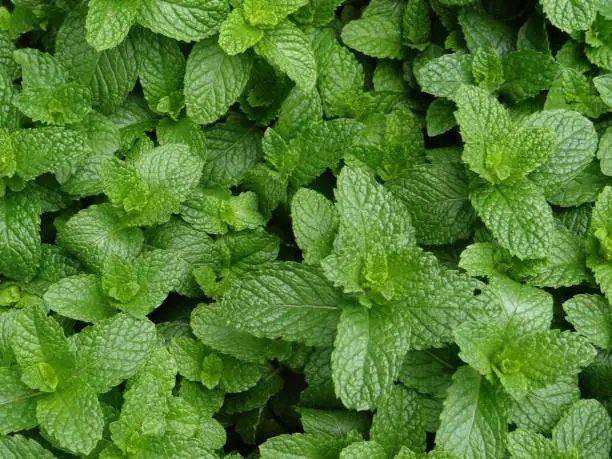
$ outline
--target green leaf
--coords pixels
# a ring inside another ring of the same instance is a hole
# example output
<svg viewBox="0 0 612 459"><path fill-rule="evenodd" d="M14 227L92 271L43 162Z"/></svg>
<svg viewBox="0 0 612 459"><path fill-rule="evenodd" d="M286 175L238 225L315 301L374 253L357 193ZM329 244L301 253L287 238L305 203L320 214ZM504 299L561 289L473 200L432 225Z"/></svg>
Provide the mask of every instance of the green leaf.
<svg viewBox="0 0 612 459"><path fill-rule="evenodd" d="M529 458L544 457L557 458L561 459L565 457L571 457L561 455L555 447L551 440L535 432L519 428L508 435L508 449L512 456L518 458Z"/></svg>
<svg viewBox="0 0 612 459"><path fill-rule="evenodd" d="M346 437L342 438L337 438L319 434L286 434L273 437L260 446L260 452L262 459L288 459L292 458L315 459L328 459L337 458L345 447L352 443L352 439Z"/></svg>
<svg viewBox="0 0 612 459"><path fill-rule="evenodd" d="M142 153L132 160L122 161L116 160L107 164L102 172L105 191L120 218L131 226L150 225L164 223L170 219L171 214L179 211L181 202L185 201L199 181L204 161L198 152L183 144L167 144Z"/></svg>
<svg viewBox="0 0 612 459"><path fill-rule="evenodd" d="M528 178L517 182L503 183L496 185L485 185L473 190L470 194L472 204L489 229L502 246L507 249L515 256L521 259L543 258L548 255L551 244L551 235L554 225L552 212L540 191Z"/></svg>
<svg viewBox="0 0 612 459"><path fill-rule="evenodd" d="M577 451L585 457L606 457L609 453L612 446L612 427L609 416L605 408L596 400L579 400L569 409L553 431L551 440L560 451Z"/></svg>
<svg viewBox="0 0 612 459"><path fill-rule="evenodd" d="M208 159L204 167L202 178L202 183L209 187L228 187L237 185L243 178L246 172L262 157L261 144L261 134L258 128L238 115L230 113L226 121L217 123L205 131L208 154Z"/></svg>
<svg viewBox="0 0 612 459"><path fill-rule="evenodd" d="M568 33L588 29L594 21L596 17L598 5L597 0L541 0L544 12L554 26Z"/></svg>
<svg viewBox="0 0 612 459"><path fill-rule="evenodd" d="M45 449L38 443L35 440L18 435L14 435L0 438L0 454L8 458L14 458L18 459L22 458L41 459L53 459L55 456L49 451Z"/></svg>
<svg viewBox="0 0 612 459"><path fill-rule="evenodd" d="M142 86L144 95L151 109L156 112L167 113L176 118L183 107L183 84L186 63L184 55L177 42L160 35L154 34L141 29L136 49L139 62L139 79ZM171 104L168 110L162 110L167 102ZM178 102L170 103L177 98Z"/></svg>
<svg viewBox="0 0 612 459"><path fill-rule="evenodd" d="M345 406L352 409L361 410L374 409L377 405L381 397L391 389L393 381L399 372L403 358L409 347L409 334L402 330L405 326L402 322L402 317L391 307L375 307L370 310L362 306L344 304L332 355L332 364L333 378L337 393Z"/></svg>
<svg viewBox="0 0 612 459"><path fill-rule="evenodd" d="M366 413L359 413L352 411L328 410L317 410L303 407L299 407L298 412L301 418L301 422L305 433L316 434L326 434L341 437L346 435L353 431L357 432L365 437L368 433L371 421Z"/></svg>
<svg viewBox="0 0 612 459"><path fill-rule="evenodd" d="M514 278L523 280L532 285L540 287L547 287L558 288L564 286L571 286L580 284L585 281L589 280L589 274L585 268L584 240L570 230L557 223L553 232L550 252L547 257L541 260L528 260L520 262L513 262L509 272Z"/></svg>
<svg viewBox="0 0 612 459"><path fill-rule="evenodd" d="M597 157L600 161L601 172L607 176L612 176L612 157L609 152L612 151L612 128L608 128L601 137L599 143L599 147L597 153Z"/></svg>
<svg viewBox="0 0 612 459"><path fill-rule="evenodd" d="M24 88L51 88L68 82L68 74L67 70L61 63L48 53L44 53L32 48L16 50L13 54L13 58L17 64L21 66L23 83L22 84Z"/></svg>
<svg viewBox="0 0 612 459"><path fill-rule="evenodd" d="M493 47L502 58L515 48L516 34L512 27L504 23L497 20L483 11L468 8L464 8L460 11L458 19L462 29L468 49L472 53L476 53L479 48L488 48Z"/></svg>
<svg viewBox="0 0 612 459"><path fill-rule="evenodd" d="M75 83L69 83L51 89L45 88L26 88L19 94L13 98L13 103L20 111L31 119L49 124L58 124L58 125L75 123L80 121L90 112L92 103L90 90L85 86Z"/></svg>
<svg viewBox="0 0 612 459"><path fill-rule="evenodd" d="M441 416L441 424L436 436L436 445L441 448L463 458L500 458L504 455L507 426L506 412L503 395L498 388L492 385L470 368L465 366L458 369L453 378L453 383L448 393Z"/></svg>
<svg viewBox="0 0 612 459"><path fill-rule="evenodd" d="M612 290L612 270L609 262L611 250L610 245L609 215L612 207L611 202L612 188L606 186L599 196L593 210L590 229L586 242L586 254L587 252L586 264L593 272L602 292L608 298Z"/></svg>
<svg viewBox="0 0 612 459"><path fill-rule="evenodd" d="M536 332L525 335L508 344L504 348L495 358L495 370L506 390L518 399L525 395L528 390L542 388L549 384L553 383L563 376L577 374L582 367L588 366L595 356L596 352L585 339L574 333L566 332L562 333L558 330L552 330L547 332Z"/></svg>
<svg viewBox="0 0 612 459"><path fill-rule="evenodd" d="M81 274L81 275L66 277L51 285L44 295L44 299L49 308L66 317L86 322L95 323L113 316L116 312L108 303L100 284L100 280L97 276L90 274Z"/></svg>
<svg viewBox="0 0 612 459"><path fill-rule="evenodd" d="M156 341L155 326L147 320L136 319L124 314L119 314L114 317L99 322L81 332L79 336L77 354L77 366L79 374L97 393L106 392L126 379L130 378L140 370L149 356Z"/></svg>
<svg viewBox="0 0 612 459"><path fill-rule="evenodd" d="M455 114L461 130L461 135L465 144L463 155L463 160L472 170L491 182L495 182L499 179L490 171L487 162L487 146L500 143L510 133L511 121L508 113L498 101L485 90L471 86L461 86L456 95L455 100L459 109Z"/></svg>
<svg viewBox="0 0 612 459"><path fill-rule="evenodd" d="M235 8L228 16L222 25L219 34L219 46L229 55L234 55L242 53L253 46L260 41L264 34L263 30L255 27L245 19L244 10L240 8Z"/></svg>
<svg viewBox="0 0 612 459"><path fill-rule="evenodd" d="M285 20L272 29L266 31L263 37L254 47L256 53L268 59L282 71L302 89L307 91L313 88L317 79L317 67L313 50L309 39L296 25L289 20Z"/></svg>
<svg viewBox="0 0 612 459"><path fill-rule="evenodd" d="M217 33L229 10L229 6L226 0L212 0L204 3L185 0L143 0L139 2L137 19L140 24L156 33L181 41L195 41L205 39Z"/></svg>
<svg viewBox="0 0 612 459"><path fill-rule="evenodd" d="M5 276L23 281L30 280L36 274L41 255L40 216L41 211L39 196L33 189L28 188L19 192L8 192L0 201L0 273Z"/></svg>
<svg viewBox="0 0 612 459"><path fill-rule="evenodd" d="M96 271L101 272L106 258L113 254L122 256L128 259L136 258L142 247L144 238L140 229L127 227L119 220L110 204L102 204L100 205L93 205L77 213L61 227L58 233L58 244L80 259L85 265Z"/></svg>
<svg viewBox="0 0 612 459"><path fill-rule="evenodd" d="M494 305L497 310L496 316L498 325L504 327L507 333L518 335L536 331L545 331L549 329L553 318L553 297L546 291L499 276L490 277L487 287L483 289L480 295L474 297L474 302L480 303L482 307Z"/></svg>
<svg viewBox="0 0 612 459"><path fill-rule="evenodd" d="M336 408L343 408L335 393L335 390L332 378L331 356L332 348L316 348L310 355L305 365L304 370L305 379L308 385L301 395L300 399L301 405L315 407L319 407L327 409L331 407Z"/></svg>
<svg viewBox="0 0 612 459"><path fill-rule="evenodd" d="M414 245L414 230L411 224L411 218L408 210L402 202L378 183L372 175L362 166L344 166L338 178L338 184L335 194L337 202L337 208L340 219L339 233L335 243L336 249L353 248L357 250L360 255L364 257L378 246L384 246L387 250Z"/></svg>
<svg viewBox="0 0 612 459"><path fill-rule="evenodd" d="M472 72L473 56L469 54L456 54L447 54L428 61L422 66L415 71L415 76L423 91L438 97L454 98L457 92L463 84L468 85L474 81Z"/></svg>
<svg viewBox="0 0 612 459"><path fill-rule="evenodd" d="M245 275L236 281L223 298L223 304L227 320L233 325L258 337L274 339L281 337L290 341L297 341L309 345L325 346L331 344L339 316L337 305L339 300L338 293L327 283L319 272L311 268L291 262L279 262Z"/></svg>
<svg viewBox="0 0 612 459"><path fill-rule="evenodd" d="M180 289L182 282L189 270L189 266L176 252L163 250L153 250L143 254L134 261L134 267L139 287L133 297L124 302L113 302L113 306L134 316L141 317L150 313L163 303L169 292Z"/></svg>
<svg viewBox="0 0 612 459"><path fill-rule="evenodd" d="M573 324L577 332L585 337L593 344L602 348L609 348L612 344L612 310L607 300L603 296L582 294L574 297L565 302L563 306L568 321Z"/></svg>
<svg viewBox="0 0 612 459"><path fill-rule="evenodd" d="M90 152L82 134L59 127L47 127L49 128L26 129L15 131L10 138L10 145L14 153L17 165L16 174L25 180L31 180L47 172L55 172L63 167L70 166L85 158Z"/></svg>
<svg viewBox="0 0 612 459"><path fill-rule="evenodd" d="M145 366L132 380L124 394L124 401L119 419L110 425L111 436L114 443L123 450L136 452L143 448L146 437L162 433L165 426L165 419L169 409L169 398L176 381L177 368L176 362L164 347L153 350Z"/></svg>
<svg viewBox="0 0 612 459"><path fill-rule="evenodd" d="M407 389L401 385L395 385L380 401L373 419L370 435L371 439L382 445L389 457L398 453L402 447L407 447L415 451L424 451L426 443L426 438L425 426L416 392Z"/></svg>
<svg viewBox="0 0 612 459"><path fill-rule="evenodd" d="M193 48L188 58L185 77L185 100L187 108L187 114L196 122L200 124L209 124L218 120L238 98L242 93L248 82L252 66L252 58L247 55L228 56L219 46L214 39L209 39L200 42Z"/></svg>
<svg viewBox="0 0 612 459"><path fill-rule="evenodd" d="M210 354L205 356L201 363L201 368L200 379L204 386L209 389L212 389L218 385L223 375L224 369L223 360L215 354ZM242 388L228 391L226 392L240 392ZM246 390L251 386L247 384ZM232 375L232 377L236 377L239 375Z"/></svg>
<svg viewBox="0 0 612 459"><path fill-rule="evenodd" d="M530 49L546 53L550 53L550 43L546 26L546 22L542 16L537 14L532 14L521 27L518 32L517 45L517 49Z"/></svg>
<svg viewBox="0 0 612 459"><path fill-rule="evenodd" d="M499 55L495 49L491 48L479 48L474 56L472 64L472 73L479 86L489 90L495 91L501 86L504 81L504 70Z"/></svg>
<svg viewBox="0 0 612 459"><path fill-rule="evenodd" d="M313 45L318 71L318 87L325 113L328 117L349 115L353 113L353 101L364 92L364 69L354 54L340 44L334 30L326 27L316 36Z"/></svg>
<svg viewBox="0 0 612 459"><path fill-rule="evenodd" d="M372 57L380 58L403 59L406 55L406 51L403 46L402 33L402 17L388 12L381 12L381 14L376 14L376 12L366 10L369 14L363 16L362 18L352 21L345 25L342 31L342 40L349 47Z"/></svg>
<svg viewBox="0 0 612 459"><path fill-rule="evenodd" d="M21 380L21 371L16 367L0 367L0 383L3 389L0 398L0 435L5 435L9 433L32 428L36 426L38 422L35 415L36 399L39 393L24 384ZM0 455L3 448L2 442L3 438L0 437Z"/></svg>
<svg viewBox="0 0 612 459"><path fill-rule="evenodd" d="M513 423L522 428L548 434L552 431L554 427L571 405L580 398L580 390L578 386L576 377L562 377L558 381L543 388L530 391L520 400L513 400L511 419Z"/></svg>
<svg viewBox="0 0 612 459"><path fill-rule="evenodd" d="M456 108L455 103L441 99L435 99L428 107L426 115L427 135L430 137L434 137L445 133L454 128L457 124L454 115Z"/></svg>
<svg viewBox="0 0 612 459"><path fill-rule="evenodd" d="M71 386L40 399L37 404L36 415L42 430L49 439L60 447L73 453L87 455L94 449L98 441L102 439L104 423L103 412L95 392L83 381L76 381Z"/></svg>
<svg viewBox="0 0 612 459"><path fill-rule="evenodd" d="M424 44L429 40L430 28L429 6L427 1L423 0L409 0L404 10L403 21L403 39L414 45Z"/></svg>
<svg viewBox="0 0 612 459"><path fill-rule="evenodd" d="M342 450L339 457L341 459L356 459L366 457L373 459L383 459L387 457L385 450L380 444L374 441L362 441L353 443Z"/></svg>
<svg viewBox="0 0 612 459"><path fill-rule="evenodd" d="M610 107L612 107L612 74L605 74L597 77L592 80L603 101Z"/></svg>
<svg viewBox="0 0 612 459"><path fill-rule="evenodd" d="M112 48L120 44L127 35L132 25L135 20L138 8L138 2L124 2L120 0L91 0L89 4L86 26L87 30L87 40L89 44L99 51Z"/></svg>
<svg viewBox="0 0 612 459"><path fill-rule="evenodd" d="M535 113L529 117L522 123L522 127L538 127L552 130L557 136L557 147L550 155L546 163L531 174L532 180L549 196L566 185L588 166L594 157L597 146L597 137L591 121L577 113L564 110L547 110Z"/></svg>
<svg viewBox="0 0 612 459"><path fill-rule="evenodd" d="M262 363L275 358L282 359L288 357L290 350L289 344L280 341L257 337L241 330L228 326L223 318L223 310L220 305L212 304L208 305L202 304L193 311L191 317L191 326L195 335L206 345L221 352L228 354L247 362Z"/></svg>
<svg viewBox="0 0 612 459"><path fill-rule="evenodd" d="M517 102L524 100L537 95L541 91L547 89L551 86L559 71L559 66L556 62L550 55L536 51L524 49L512 52L506 55L503 59L503 69L504 83L500 91Z"/></svg>
<svg viewBox="0 0 612 459"><path fill-rule="evenodd" d="M17 329L12 338L12 344L13 352L17 361L22 368L40 364L47 364L50 369L50 373L54 373L61 382L67 379L74 370L75 356L70 344L58 322L47 314L46 309L38 305L31 305L21 311L15 322Z"/></svg>
<svg viewBox="0 0 612 459"><path fill-rule="evenodd" d="M331 252L338 225L338 217L334 205L322 195L312 190L301 188L294 196L291 203L291 207L293 230L298 245L302 251L306 263L316 265Z"/></svg>
<svg viewBox="0 0 612 459"><path fill-rule="evenodd" d="M280 111L277 122L273 131L269 130L266 132L276 132L284 139L288 141L297 137L305 131L307 131L310 125L322 120L323 112L321 97L318 91L304 91L296 86L289 93L283 102Z"/></svg>
<svg viewBox="0 0 612 459"><path fill-rule="evenodd" d="M524 128L513 132L488 148L486 152L485 164L493 177L500 181L516 179L520 179L539 167L545 162L556 147L556 137L553 131L541 128Z"/></svg>
<svg viewBox="0 0 612 459"><path fill-rule="evenodd" d="M452 243L459 239L467 238L472 233L472 223L475 217L474 212L469 202L467 177L463 168L457 165L448 163L417 166L401 173L396 179L389 181L386 185L390 191L404 202L410 211L418 242L428 245Z"/></svg>

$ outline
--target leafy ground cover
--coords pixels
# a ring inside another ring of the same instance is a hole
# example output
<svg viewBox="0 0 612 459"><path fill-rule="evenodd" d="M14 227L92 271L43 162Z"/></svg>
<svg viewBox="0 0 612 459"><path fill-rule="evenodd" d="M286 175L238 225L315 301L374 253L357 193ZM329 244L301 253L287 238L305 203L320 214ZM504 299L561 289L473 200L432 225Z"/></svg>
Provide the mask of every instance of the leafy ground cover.
<svg viewBox="0 0 612 459"><path fill-rule="evenodd" d="M220 458L224 457L341 459L472 458L609 458L612 441L612 137L612 2L606 0L111 0L15 0L0 7L0 458Z"/></svg>

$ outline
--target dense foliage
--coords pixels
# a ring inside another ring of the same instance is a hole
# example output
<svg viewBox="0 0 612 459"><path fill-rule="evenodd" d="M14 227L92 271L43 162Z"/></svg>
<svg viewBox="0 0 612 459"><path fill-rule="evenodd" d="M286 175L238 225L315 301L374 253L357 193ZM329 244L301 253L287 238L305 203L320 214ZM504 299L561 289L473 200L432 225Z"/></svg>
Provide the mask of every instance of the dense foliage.
<svg viewBox="0 0 612 459"><path fill-rule="evenodd" d="M157 0L11 0L0 12L0 458L218 458L222 457L343 459L470 458L609 458L612 441L612 151L612 0Z"/></svg>

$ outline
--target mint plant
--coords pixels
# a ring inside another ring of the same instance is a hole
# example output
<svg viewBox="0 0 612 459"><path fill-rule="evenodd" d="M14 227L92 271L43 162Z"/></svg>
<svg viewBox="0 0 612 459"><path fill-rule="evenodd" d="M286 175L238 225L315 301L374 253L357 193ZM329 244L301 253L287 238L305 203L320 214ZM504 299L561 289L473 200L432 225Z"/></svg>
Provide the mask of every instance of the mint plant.
<svg viewBox="0 0 612 459"><path fill-rule="evenodd" d="M612 451L612 47L612 6L607 0L205 0L13 0L0 5L0 457L134 459L178 458L351 459L609 458Z"/></svg>

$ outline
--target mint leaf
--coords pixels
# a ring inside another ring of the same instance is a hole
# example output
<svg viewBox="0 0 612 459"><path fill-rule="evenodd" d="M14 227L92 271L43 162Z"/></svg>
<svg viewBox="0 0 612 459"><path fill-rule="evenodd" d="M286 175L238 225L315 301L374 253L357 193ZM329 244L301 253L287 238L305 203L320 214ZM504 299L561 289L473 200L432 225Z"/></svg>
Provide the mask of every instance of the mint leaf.
<svg viewBox="0 0 612 459"><path fill-rule="evenodd" d="M328 410L319 410L301 407L298 410L305 433L320 434L328 434L337 437L341 437L355 431L365 436L370 426L370 421L365 413L359 413L352 411Z"/></svg>
<svg viewBox="0 0 612 459"><path fill-rule="evenodd" d="M228 56L217 44L213 39L200 41L192 50L188 58L185 77L185 101L188 115L199 124L209 124L218 120L238 98L245 88L250 75L252 64L252 58L246 55Z"/></svg>
<svg viewBox="0 0 612 459"><path fill-rule="evenodd" d="M229 322L235 326L258 337L275 339L281 337L288 340L301 342L305 344L323 346L331 343L339 316L338 303L340 295L328 284L317 270L291 262L278 262L247 274L236 281L223 298L223 306Z"/></svg>
<svg viewBox="0 0 612 459"><path fill-rule="evenodd" d="M467 178L462 168L453 164L440 163L429 165L417 166L403 172L395 179L387 183L389 190L403 201L411 211L412 221L415 228L416 236L418 242L429 245L451 243L467 237L471 232L471 223L474 218L474 213L469 202Z"/></svg>
<svg viewBox="0 0 612 459"><path fill-rule="evenodd" d="M204 166L201 182L210 187L228 187L237 185L243 179L246 172L262 157L261 144L261 134L258 128L250 123L244 118L230 113L227 120L217 123L205 131L208 154L208 159Z"/></svg>
<svg viewBox="0 0 612 459"><path fill-rule="evenodd" d="M571 32L588 29L595 19L598 5L596 0L579 1L573 0L541 0L544 12L554 26L566 32Z"/></svg>
<svg viewBox="0 0 612 459"><path fill-rule="evenodd" d="M28 188L19 192L10 192L0 200L0 206L0 256L0 273L5 276L19 280L26 281L34 277L37 271L41 255L41 243L39 231L40 225L40 202L38 194L33 189Z"/></svg>
<svg viewBox="0 0 612 459"><path fill-rule="evenodd" d="M45 303L53 310L66 317L87 322L96 323L102 320L113 316L116 312L109 306L100 284L100 280L97 276L89 274L83 274L81 275L66 277L51 285L44 295Z"/></svg>
<svg viewBox="0 0 612 459"><path fill-rule="evenodd" d="M255 27L246 20L244 10L240 8L235 8L230 13L227 18L223 23L220 29L219 36L219 46L229 55L234 55L242 53L253 46L260 41L264 34L263 30Z"/></svg>
<svg viewBox="0 0 612 459"><path fill-rule="evenodd" d="M84 136L77 132L67 130L60 127L50 127L46 128L18 130L11 135L9 145L13 152L16 163L16 174L25 180L31 180L47 172L57 172L60 168L73 165L83 159L90 151L85 142Z"/></svg>
<svg viewBox="0 0 612 459"><path fill-rule="evenodd" d="M491 90L496 90L501 86L504 81L504 70L499 56L496 50L492 48L479 48L474 56L474 59L472 63L472 72L474 79L480 87Z"/></svg>
<svg viewBox="0 0 612 459"><path fill-rule="evenodd" d="M279 24L273 29L266 31L263 37L254 47L256 53L268 59L291 79L295 82L297 86L307 91L314 87L317 77L317 69L314 55L310 42L305 34L291 21L285 20Z"/></svg>
<svg viewBox="0 0 612 459"><path fill-rule="evenodd" d="M490 384L473 370L465 366L458 369L453 378L453 383L449 390L440 419L441 424L436 436L436 443L439 447L460 457L474 458L479 457L503 457L507 426L507 419L503 395L498 388Z"/></svg>
<svg viewBox="0 0 612 459"><path fill-rule="evenodd" d="M339 457L342 459L349 459L363 457L367 457L375 459L382 459L387 457L384 449L381 445L374 441L362 441L351 444L342 450Z"/></svg>
<svg viewBox="0 0 612 459"><path fill-rule="evenodd" d="M570 408L552 432L552 441L560 451L579 451L583 454L588 454L594 457L605 457L609 452L612 445L612 429L609 416L604 407L597 400L579 400Z"/></svg>
<svg viewBox="0 0 612 459"><path fill-rule="evenodd" d="M138 7L137 20L140 24L156 33L181 41L191 41L205 39L215 34L218 30L228 11L227 1L221 0L214 0L204 3L195 3L183 0L143 0Z"/></svg>
<svg viewBox="0 0 612 459"><path fill-rule="evenodd" d="M382 187L368 172L363 166L343 167L343 169L338 179L338 184L336 192L337 208L340 220L339 233L335 243L336 248L353 247L363 256L374 249L379 244L385 246L388 250L414 245L414 230L411 224L411 218L408 210L402 202Z"/></svg>
<svg viewBox="0 0 612 459"><path fill-rule="evenodd" d="M409 335L398 330L402 328L401 317L390 307L376 307L370 310L362 306L344 305L342 311L332 354L332 371L337 393L345 406L358 410L372 409L378 405L380 397L391 389L393 380L398 374L403 357L409 346Z"/></svg>
<svg viewBox="0 0 612 459"><path fill-rule="evenodd" d="M530 391L520 400L513 400L511 420L520 427L538 432L549 434L565 412L580 398L580 392L577 381L575 377L562 377L558 381L543 388Z"/></svg>
<svg viewBox="0 0 612 459"><path fill-rule="evenodd" d="M199 181L204 160L197 152L183 144L167 144L142 153L132 160L109 162L102 171L104 189L120 218L131 226L160 224L168 221L171 214L179 211L181 203L186 200Z"/></svg>
<svg viewBox="0 0 612 459"><path fill-rule="evenodd" d="M144 364L153 348L156 338L153 324L145 320L136 319L123 314L119 314L112 318L101 321L79 333L76 364L80 375L97 393L105 392L137 373Z"/></svg>
<svg viewBox="0 0 612 459"><path fill-rule="evenodd" d="M516 182L482 186L472 191L470 195L471 201L476 211L502 246L520 259L543 258L548 254L551 242L550 235L554 224L551 210L537 186L527 179Z"/></svg>
<svg viewBox="0 0 612 459"><path fill-rule="evenodd" d="M425 443L425 425L420 414L420 406L416 392L407 389L400 385L395 385L388 394L381 399L372 423L370 433L371 439L379 443L390 456L398 453L403 446L416 451L424 451Z"/></svg>
<svg viewBox="0 0 612 459"><path fill-rule="evenodd" d="M58 236L58 243L72 253L86 265L95 270L101 272L107 257L113 254L119 255L129 259L136 257L141 250L144 238L141 231L137 228L131 228L122 223L114 212L110 204L93 205L77 213L60 229Z"/></svg>
<svg viewBox="0 0 612 459"><path fill-rule="evenodd" d="M29 457L35 459L51 459L54 457L52 453L46 450L38 443L35 440L24 437L20 435L15 435L13 436L0 438L0 452L8 457L23 458Z"/></svg>
<svg viewBox="0 0 612 459"><path fill-rule="evenodd" d="M137 44L137 54L139 62L139 79L143 89L144 95L151 109L156 112L169 113L173 118L177 117L183 106L183 83L186 63L184 55L177 42L162 36L142 31Z"/></svg>
<svg viewBox="0 0 612 459"><path fill-rule="evenodd" d="M583 335L594 345L604 348L610 347L612 334L612 318L607 300L600 296L583 294L575 296L564 303L563 307L568 319L574 326L579 334Z"/></svg>
<svg viewBox="0 0 612 459"><path fill-rule="evenodd" d="M501 57L502 57L515 48L516 36L514 29L510 26L501 22L484 12L468 8L463 8L460 12L458 18L468 48L471 53L476 53L479 48L492 48L496 50Z"/></svg>
<svg viewBox="0 0 612 459"><path fill-rule="evenodd" d="M246 362L261 363L274 358L286 358L290 351L290 346L286 343L264 338L260 338L235 328L227 326L220 313L224 310L220 305L201 305L193 311L191 318L191 326L195 335L206 345L221 352L231 355Z"/></svg>
<svg viewBox="0 0 612 459"><path fill-rule="evenodd" d="M131 2L127 3L115 0L94 0L89 3L89 7L86 26L87 30L87 40L97 51L113 48L123 41L136 17L138 7L138 3Z"/></svg>
<svg viewBox="0 0 612 459"><path fill-rule="evenodd" d="M338 225L338 216L333 204L317 192L303 188L298 191L292 200L291 207L293 219L293 230L298 244L304 253L305 262L309 264L317 264L331 252L333 243Z"/></svg>
<svg viewBox="0 0 612 459"><path fill-rule="evenodd" d="M371 57L384 58L401 59L405 57L406 53L403 47L402 38L402 20L401 16L391 11L379 11L367 9L362 18L352 21L345 25L342 31L342 40L348 46Z"/></svg>
<svg viewBox="0 0 612 459"><path fill-rule="evenodd" d="M518 102L537 95L541 91L550 87L557 75L559 70L559 66L551 56L532 50L519 50L507 54L503 59L503 69L504 83L501 88L501 92Z"/></svg>
<svg viewBox="0 0 612 459"><path fill-rule="evenodd" d="M260 446L260 452L262 459L269 459L276 458L281 459L293 457L298 458L319 458L338 457L343 449L353 442L348 438L335 438L327 435L305 434L296 434L290 435L286 434L271 438Z"/></svg>
<svg viewBox="0 0 612 459"><path fill-rule="evenodd" d="M340 44L333 29L325 28L318 33L313 43L313 47L318 70L318 86L324 110L327 116L346 116L353 113L354 100L364 91L364 69L354 54Z"/></svg>
<svg viewBox="0 0 612 459"><path fill-rule="evenodd" d="M557 135L557 147L549 156L547 162L531 174L532 179L549 196L563 187L585 169L595 155L597 140L592 124L588 119L575 112L560 110L538 112L530 116L521 125L525 127L538 127L552 130Z"/></svg>
<svg viewBox="0 0 612 459"><path fill-rule="evenodd" d="M21 380L21 375L18 367L0 367L0 383L2 383L3 393L0 397L0 434L5 435L9 433L32 428L38 424L35 413L37 392L26 385ZM0 451L2 451L2 446L0 446Z"/></svg>
<svg viewBox="0 0 612 459"><path fill-rule="evenodd" d="M88 454L93 450L97 443L102 438L104 423L103 412L95 392L83 381L79 381L62 390L49 395L38 401L36 415L42 429L52 442L76 454Z"/></svg>
<svg viewBox="0 0 612 459"><path fill-rule="evenodd" d="M448 54L428 61L417 69L415 73L416 78L423 91L439 97L454 98L455 94L463 84L470 85L473 81L472 69L473 63L473 56L469 54Z"/></svg>

